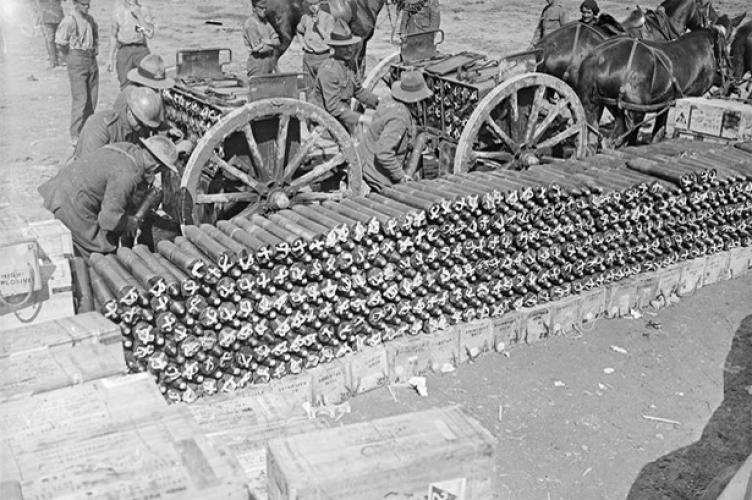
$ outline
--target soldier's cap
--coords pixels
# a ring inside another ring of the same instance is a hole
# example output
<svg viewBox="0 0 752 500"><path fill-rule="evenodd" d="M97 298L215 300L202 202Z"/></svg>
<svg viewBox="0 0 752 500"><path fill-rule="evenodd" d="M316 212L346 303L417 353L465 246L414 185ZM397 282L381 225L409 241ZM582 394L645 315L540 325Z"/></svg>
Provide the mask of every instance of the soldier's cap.
<svg viewBox="0 0 752 500"><path fill-rule="evenodd" d="M415 103L432 96L433 92L429 89L421 72L417 70L407 70L402 73L399 81L393 83L391 87L391 94L394 99L407 103Z"/></svg>
<svg viewBox="0 0 752 500"><path fill-rule="evenodd" d="M326 43L331 46L348 46L361 42L361 37L352 34L352 31L345 21L341 19L337 19Z"/></svg>
<svg viewBox="0 0 752 500"><path fill-rule="evenodd" d="M178 174L178 170L175 164L178 158L178 154L177 149L173 143L167 137L156 135L146 139L142 138L139 139L142 145L162 164L172 171L173 173Z"/></svg>
<svg viewBox="0 0 752 500"><path fill-rule="evenodd" d="M251 0L251 3L253 7L261 7L266 8L267 6L267 0Z"/></svg>
<svg viewBox="0 0 752 500"><path fill-rule="evenodd" d="M309 4L320 4L321 2L321 0L307 0L305 1Z"/></svg>
<svg viewBox="0 0 752 500"><path fill-rule="evenodd" d="M73 4L74 3L85 5L90 5L90 0L73 0Z"/></svg>
<svg viewBox="0 0 752 500"><path fill-rule="evenodd" d="M175 80L166 76L166 68L164 60L161 56L155 54L151 54L143 58L136 68L131 69L127 74L127 79L131 82L154 89L165 89L172 88L175 84Z"/></svg>

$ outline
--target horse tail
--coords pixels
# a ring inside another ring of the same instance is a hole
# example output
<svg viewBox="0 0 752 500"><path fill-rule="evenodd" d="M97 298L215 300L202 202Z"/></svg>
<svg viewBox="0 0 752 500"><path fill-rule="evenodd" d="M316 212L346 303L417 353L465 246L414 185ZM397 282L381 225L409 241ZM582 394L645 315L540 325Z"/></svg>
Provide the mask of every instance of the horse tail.
<svg viewBox="0 0 752 500"><path fill-rule="evenodd" d="M597 53L592 53L584 58L577 71L577 91L586 114L587 121L592 125L596 126L600 117L601 102L598 90L598 70L599 66Z"/></svg>

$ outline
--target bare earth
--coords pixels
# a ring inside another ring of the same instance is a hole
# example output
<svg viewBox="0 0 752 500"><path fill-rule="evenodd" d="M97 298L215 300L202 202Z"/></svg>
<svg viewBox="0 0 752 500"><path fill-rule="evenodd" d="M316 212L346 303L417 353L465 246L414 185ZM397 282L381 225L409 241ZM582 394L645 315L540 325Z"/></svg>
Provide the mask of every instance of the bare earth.
<svg viewBox="0 0 752 500"><path fill-rule="evenodd" d="M609 499L694 498L722 468L746 457L752 450L752 388L752 276L709 286L658 315L635 320L602 321L581 338L558 338L532 346L513 349L509 358L493 354L452 374L428 378L428 399L403 389L395 390L396 402L386 389L352 400L353 413L342 421L347 423L439 405L461 403L498 437L498 474L500 499ZM0 200L23 208L30 218L45 217L35 187L54 174L71 151L67 134L70 100L69 84L65 70L47 70L42 35L32 38L22 34L21 24L31 25L30 0L0 0L8 51L0 66ZM443 1L442 26L446 33L445 52L470 50L498 56L525 49L543 1L499 0ZM144 0L154 9L160 29L151 49L170 62L179 48L231 47L236 60L228 69L240 73L245 54L239 33L230 29L239 27L248 9L246 0ZM109 17L114 0L93 0L92 13L100 23L104 45L100 59L100 106L108 106L117 94L116 76L105 70ZM378 32L369 47L368 67L395 50L389 43L390 21L383 11ZM737 14L750 7L747 0L713 2L720 11ZM295 44L281 62L282 70L299 70L300 50ZM620 19L633 4L607 1L600 7ZM660 417L680 422L675 425L646 420L643 416ZM223 21L226 27L205 26L208 19ZM574 16L579 2L564 0ZM625 348L626 355L611 350L612 344ZM661 324L660 330L646 326L648 320ZM614 368L614 374L606 375L603 368Z"/></svg>

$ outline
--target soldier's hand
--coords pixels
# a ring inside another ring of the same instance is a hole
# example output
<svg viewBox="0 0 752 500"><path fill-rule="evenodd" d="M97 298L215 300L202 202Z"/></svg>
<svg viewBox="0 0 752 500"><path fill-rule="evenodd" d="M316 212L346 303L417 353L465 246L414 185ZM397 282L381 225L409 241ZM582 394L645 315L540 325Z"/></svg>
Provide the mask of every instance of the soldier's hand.
<svg viewBox="0 0 752 500"><path fill-rule="evenodd" d="M139 222L137 218L130 215L126 217L126 222L124 230L124 235L128 236L135 239L137 237L139 229Z"/></svg>
<svg viewBox="0 0 752 500"><path fill-rule="evenodd" d="M372 116L370 115L365 114L361 114L358 120L358 124L362 124L363 126L367 126L371 124L372 120Z"/></svg>

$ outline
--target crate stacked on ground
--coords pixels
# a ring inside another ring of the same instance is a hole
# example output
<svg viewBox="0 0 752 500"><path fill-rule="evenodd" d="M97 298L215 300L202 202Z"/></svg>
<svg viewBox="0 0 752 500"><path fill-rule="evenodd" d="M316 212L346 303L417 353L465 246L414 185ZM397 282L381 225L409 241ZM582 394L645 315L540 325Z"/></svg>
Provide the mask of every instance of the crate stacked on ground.
<svg viewBox="0 0 752 500"><path fill-rule="evenodd" d="M379 194L309 207L297 206L267 216L238 217L212 225L188 226L174 242L161 242L155 254L142 246L91 259L94 291L103 313L121 326L130 369L152 371L169 400L193 401L200 396L286 376L399 336L429 334L453 325L553 301L693 258L752 244L749 222L752 214L752 154L739 149L678 141L600 156L585 161L559 162L522 171L477 172L394 186Z"/></svg>

